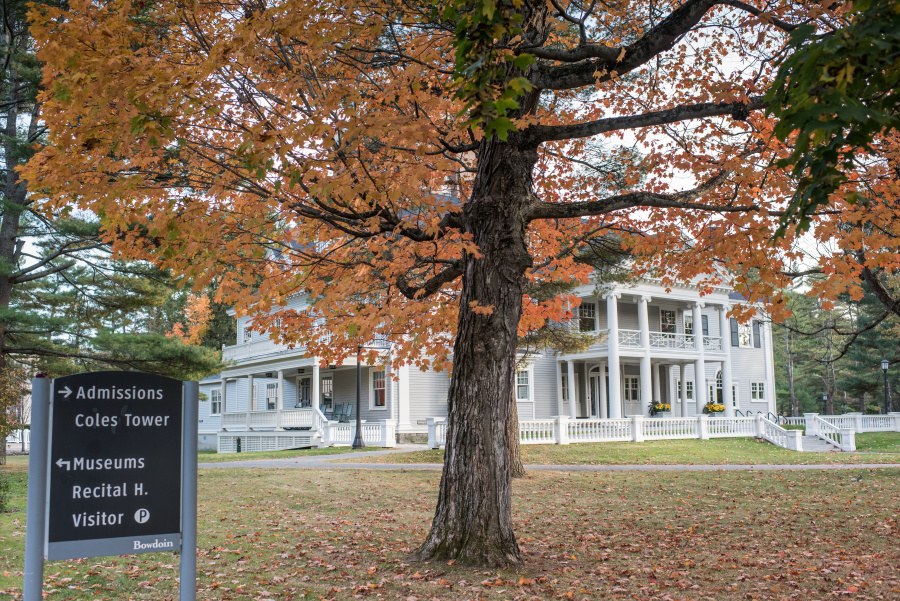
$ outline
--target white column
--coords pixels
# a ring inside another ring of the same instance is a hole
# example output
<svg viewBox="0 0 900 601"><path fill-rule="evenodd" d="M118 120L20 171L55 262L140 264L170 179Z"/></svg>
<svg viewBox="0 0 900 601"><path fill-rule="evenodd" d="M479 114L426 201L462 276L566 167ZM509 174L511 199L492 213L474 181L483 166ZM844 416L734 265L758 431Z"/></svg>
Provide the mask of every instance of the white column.
<svg viewBox="0 0 900 601"><path fill-rule="evenodd" d="M256 404L257 400L253 390L254 386L254 378L251 374L247 376L248 390L248 394L247 411L253 411L257 410Z"/></svg>
<svg viewBox="0 0 900 601"><path fill-rule="evenodd" d="M702 323L702 313L703 303L698 302L693 304L693 331L695 345L695 349L697 356L694 362L694 391L696 403L697 413L701 414L706 404L706 395L707 397Z"/></svg>
<svg viewBox="0 0 900 601"><path fill-rule="evenodd" d="M574 370L574 362L571 360L567 360L567 381L568 389L569 409L568 407L569 417L573 419L577 417L576 403L575 394L576 390Z"/></svg>
<svg viewBox="0 0 900 601"><path fill-rule="evenodd" d="M563 410L563 399L562 376L562 364L561 360L557 360L556 376L557 386L557 415L559 416L564 415Z"/></svg>
<svg viewBox="0 0 900 601"><path fill-rule="evenodd" d="M313 357L312 371L311 394L311 403L313 407L318 408L321 402L320 395L320 370L317 358Z"/></svg>
<svg viewBox="0 0 900 601"><path fill-rule="evenodd" d="M687 389L686 385L687 381L687 364L682 363L679 367L680 371L680 392L679 390L681 401L681 417L687 417L689 413L688 406Z"/></svg>
<svg viewBox="0 0 900 601"><path fill-rule="evenodd" d="M222 378L221 394L222 404L222 409L221 411L223 414L227 412L227 387L228 379Z"/></svg>
<svg viewBox="0 0 900 601"><path fill-rule="evenodd" d="M599 417L602 419L606 419L609 417L608 413L606 393L606 364L601 362L599 370L599 376L598 381L599 391L598 395L599 399L600 413ZM897 423L900 423L899 419Z"/></svg>
<svg viewBox="0 0 900 601"><path fill-rule="evenodd" d="M646 350L649 349L649 327L648 304L651 297L646 295L639 296L638 305L638 320L640 335L640 343L642 348Z"/></svg>
<svg viewBox="0 0 900 601"><path fill-rule="evenodd" d="M648 411L649 404L652 399L652 385L651 362L649 348L649 327L648 308L649 296L642 295L638 301L638 317L640 336L640 342L643 349L643 355L640 362L640 373L641 389L640 393L641 405L641 415L644 411Z"/></svg>
<svg viewBox="0 0 900 601"><path fill-rule="evenodd" d="M723 400L725 407L725 413L726 417L734 417L736 408L734 403L733 392L733 381L732 368L731 347L730 340L726 340L726 332L730 333L730 324L727 314L730 307L724 303L719 310L719 326L722 348L724 352L724 358L722 362Z"/></svg>
<svg viewBox="0 0 900 601"><path fill-rule="evenodd" d="M653 376L653 391L652 400L660 402L664 399L661 398L661 388L660 384L661 368L661 364L658 363L653 366L652 374Z"/></svg>
<svg viewBox="0 0 900 601"><path fill-rule="evenodd" d="M276 408L279 412L283 409L284 399L284 377L283 370L277 370L278 380L277 387Z"/></svg>
<svg viewBox="0 0 900 601"><path fill-rule="evenodd" d="M761 332L763 351L766 364L766 387L765 394L769 411L774 414L777 413L775 394L775 381L773 347L771 324L767 319L761 322Z"/></svg>
<svg viewBox="0 0 900 601"><path fill-rule="evenodd" d="M620 361L619 352L618 329L617 298L621 297L619 293L612 292L607 295L607 321L609 333L608 338L609 382L609 418L618 419L622 417L622 408L620 374Z"/></svg>
<svg viewBox="0 0 900 601"><path fill-rule="evenodd" d="M404 365L399 368L398 373L399 382L396 383L398 387L398 414L399 428L404 430L411 428L410 407L410 366Z"/></svg>

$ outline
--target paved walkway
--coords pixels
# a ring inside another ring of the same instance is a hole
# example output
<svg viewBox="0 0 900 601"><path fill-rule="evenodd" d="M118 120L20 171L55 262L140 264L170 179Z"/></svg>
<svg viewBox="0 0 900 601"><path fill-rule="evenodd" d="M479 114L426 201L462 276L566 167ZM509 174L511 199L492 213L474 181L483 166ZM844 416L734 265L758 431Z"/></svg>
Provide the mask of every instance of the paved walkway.
<svg viewBox="0 0 900 601"><path fill-rule="evenodd" d="M199 468L317 468L321 469L420 470L442 470L443 464L345 463L334 460L345 460L355 457L370 457L425 450L424 445L403 445L393 450L349 453L288 458L206 463L200 463ZM900 468L900 464L816 464L810 465L770 464L741 465L733 464L698 465L638 465L525 465L527 471L605 472L622 471L741 471L862 469L879 468Z"/></svg>

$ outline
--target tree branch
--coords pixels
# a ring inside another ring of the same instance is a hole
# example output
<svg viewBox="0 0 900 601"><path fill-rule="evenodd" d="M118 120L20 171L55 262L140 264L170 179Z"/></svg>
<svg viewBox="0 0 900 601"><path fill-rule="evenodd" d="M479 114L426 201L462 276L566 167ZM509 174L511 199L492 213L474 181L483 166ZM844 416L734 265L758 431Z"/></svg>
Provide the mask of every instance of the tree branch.
<svg viewBox="0 0 900 601"><path fill-rule="evenodd" d="M636 115L608 118L576 124L557 126L532 126L523 131L524 143L536 146L542 142L563 140L588 137L604 133L672 123L697 118L730 115L736 119L743 120L749 111L767 108L762 96L751 97L748 104L738 102L726 103L704 103L693 105L681 105L673 108Z"/></svg>

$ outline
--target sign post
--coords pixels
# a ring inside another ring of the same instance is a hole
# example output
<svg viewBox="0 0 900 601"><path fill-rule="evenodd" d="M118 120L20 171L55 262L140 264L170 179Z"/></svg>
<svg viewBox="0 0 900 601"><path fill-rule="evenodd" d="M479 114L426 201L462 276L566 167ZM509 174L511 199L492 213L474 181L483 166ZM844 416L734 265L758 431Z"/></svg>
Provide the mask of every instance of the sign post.
<svg viewBox="0 0 900 601"><path fill-rule="evenodd" d="M197 382L182 382L157 375L131 372L101 372L72 375L54 380L50 388L48 379L35 378L33 391L33 422L38 422L30 458L24 601L42 599L43 559L52 560L165 551L181 551L181 601L194 601L196 586L197 417L199 389Z"/></svg>

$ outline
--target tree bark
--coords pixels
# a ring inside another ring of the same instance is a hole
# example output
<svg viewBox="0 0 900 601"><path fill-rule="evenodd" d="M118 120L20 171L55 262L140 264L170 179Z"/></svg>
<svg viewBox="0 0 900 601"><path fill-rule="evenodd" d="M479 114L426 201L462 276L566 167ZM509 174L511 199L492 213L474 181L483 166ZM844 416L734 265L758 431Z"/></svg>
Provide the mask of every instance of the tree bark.
<svg viewBox="0 0 900 601"><path fill-rule="evenodd" d="M535 148L518 149L514 133L506 144L494 138L482 141L471 199L463 207L464 228L478 246L479 255L466 254L457 334L454 345L453 373L448 398L448 426L444 468L431 532L413 557L419 560L455 560L467 564L494 567L517 565L522 560L511 522L511 446L510 427L515 380L516 351L525 272L533 264L525 242L525 208L533 202L532 169L538 157Z"/></svg>

